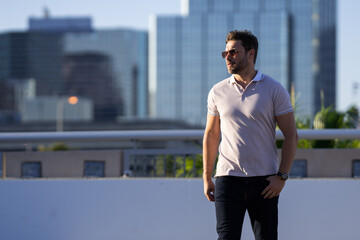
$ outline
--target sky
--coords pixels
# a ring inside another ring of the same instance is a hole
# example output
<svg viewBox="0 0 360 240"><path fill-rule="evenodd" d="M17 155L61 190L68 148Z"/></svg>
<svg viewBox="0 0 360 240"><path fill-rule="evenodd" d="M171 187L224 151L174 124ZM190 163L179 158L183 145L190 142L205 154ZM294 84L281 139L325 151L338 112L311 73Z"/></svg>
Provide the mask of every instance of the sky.
<svg viewBox="0 0 360 240"><path fill-rule="evenodd" d="M17 30L23 31L27 29L28 17L42 17L45 6L49 10L50 16L57 17L68 17L91 16L94 29L129 28L133 28L141 30L148 30L148 19L151 14L170 15L179 15L181 11L181 0L0 0L0 33ZM360 33L357 26L360 22L360 0L337 0L338 8L337 15L338 19L337 26L337 106L338 110L345 110L352 104L357 103L360 108L360 79L355 71L360 65ZM358 84L358 89L353 88L356 81Z"/></svg>
<svg viewBox="0 0 360 240"><path fill-rule="evenodd" d="M0 32L11 30L23 30L27 29L28 17L43 17L45 6L50 12L50 16L57 17L63 17L70 16L74 17L83 16L91 16L94 28L113 28L126 27L144 30L148 30L148 19L151 14L171 15L175 14L180 15L181 6L181 0L0 0Z"/></svg>

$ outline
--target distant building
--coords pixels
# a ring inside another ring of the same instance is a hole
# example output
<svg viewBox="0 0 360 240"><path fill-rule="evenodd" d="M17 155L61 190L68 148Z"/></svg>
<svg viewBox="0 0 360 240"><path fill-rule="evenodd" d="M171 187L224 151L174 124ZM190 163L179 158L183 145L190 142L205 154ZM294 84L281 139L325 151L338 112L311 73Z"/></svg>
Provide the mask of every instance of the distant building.
<svg viewBox="0 0 360 240"><path fill-rule="evenodd" d="M29 31L34 31L61 32L81 32L92 31L92 22L90 17L81 17L83 18L77 17L73 18L69 17L65 18L51 18L47 17L49 18L29 18Z"/></svg>
<svg viewBox="0 0 360 240"><path fill-rule="evenodd" d="M121 99L117 100L115 84L113 80L111 65L108 55L93 53L80 53L78 54L65 54L62 67L64 80L65 92L71 95L86 97L92 99L94 103L94 109L95 119L99 119L108 120L115 119L118 113L122 114L122 103Z"/></svg>
<svg viewBox="0 0 360 240"><path fill-rule="evenodd" d="M147 45L148 41L146 32L125 29L93 31L90 18L53 18L35 19L31 18L29 22L29 31L23 32L10 32L0 34L0 85L10 85L6 83L12 79L34 79L36 83L36 96L64 96L78 94L79 97L92 99L94 106L95 122L114 121L118 118L146 118L148 113L147 86L147 68L148 50ZM1 96L11 102L11 96ZM16 111L14 106L12 111ZM5 109L0 108L0 112Z"/></svg>
<svg viewBox="0 0 360 240"><path fill-rule="evenodd" d="M12 32L8 33L0 34L0 81L6 81L10 79L26 79L31 78L36 80L36 95L43 96L58 95L62 93L64 88L62 74L61 76L62 53L62 33L31 32Z"/></svg>
<svg viewBox="0 0 360 240"><path fill-rule="evenodd" d="M150 112L151 116L159 118L180 119L193 123L205 123L207 109L206 104L208 92L213 85L229 76L223 59L220 54L225 49L225 37L228 32L235 29L249 29L259 38L259 53L256 68L278 80L289 90L293 84L298 97L296 113L302 116L312 116L321 108L320 91L323 90L325 94L325 106L335 104L336 56L336 0L266 0L184 0L182 8L182 16L153 16L149 34L149 72Z"/></svg>
<svg viewBox="0 0 360 240"><path fill-rule="evenodd" d="M105 95L99 96L96 98L104 98L103 101L108 101L105 99L114 96L113 102L116 106L118 115L127 118L145 118L148 114L148 41L146 32L123 29L116 30L100 30L89 33L68 33L64 35L63 44L64 64L63 69L69 69L69 65L74 70L74 61L82 61L84 65L86 61L94 63L96 55L97 61L101 61L101 67L99 64L97 74L101 73L102 77L99 80L97 75L92 75L93 80L77 76L78 80L89 81L87 85L84 81L83 89L92 90L89 88L100 87L104 89L98 91L103 91ZM95 71L93 67L89 68L84 67L80 70L79 63L76 71L80 71L84 74L88 74L88 78ZM71 83L67 80L68 89ZM95 80L97 85L93 85Z"/></svg>
<svg viewBox="0 0 360 240"><path fill-rule="evenodd" d="M21 113L24 107L24 102L25 104L26 99L30 99L36 97L36 83L34 79L10 79L7 81L0 81L0 122L2 123L21 122Z"/></svg>
<svg viewBox="0 0 360 240"><path fill-rule="evenodd" d="M37 97L35 98L29 98L24 101L24 105L21 111L22 122L26 123L37 122L54 122L58 121L69 122L91 122L93 119L93 103L91 100L83 98L78 98L78 102L74 104L70 104L67 97Z"/></svg>

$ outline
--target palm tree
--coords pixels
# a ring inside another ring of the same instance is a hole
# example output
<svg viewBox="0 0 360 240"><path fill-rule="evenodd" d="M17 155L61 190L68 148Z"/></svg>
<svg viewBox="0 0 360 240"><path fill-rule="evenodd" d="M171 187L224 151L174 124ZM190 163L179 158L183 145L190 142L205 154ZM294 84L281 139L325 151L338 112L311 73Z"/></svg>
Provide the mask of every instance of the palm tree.
<svg viewBox="0 0 360 240"><path fill-rule="evenodd" d="M358 118L358 109L354 106L350 107L345 113L335 110L332 105L326 108L324 106L324 94L321 90L321 109L315 116L313 123L314 129L327 129L338 128L336 129L343 128L354 128L357 126ZM350 141L328 140L318 140L313 142L313 148L327 148L348 147L352 146L355 147L359 145L356 141Z"/></svg>

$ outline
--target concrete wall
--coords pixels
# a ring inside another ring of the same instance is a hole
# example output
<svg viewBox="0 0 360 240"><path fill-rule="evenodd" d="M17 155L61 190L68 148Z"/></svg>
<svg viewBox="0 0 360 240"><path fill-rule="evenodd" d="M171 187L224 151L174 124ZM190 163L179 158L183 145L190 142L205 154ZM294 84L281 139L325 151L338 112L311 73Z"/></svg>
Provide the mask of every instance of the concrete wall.
<svg viewBox="0 0 360 240"><path fill-rule="evenodd" d="M360 160L360 149L298 149L296 155L295 159L307 159L307 177L352 177L353 167L353 160Z"/></svg>
<svg viewBox="0 0 360 240"><path fill-rule="evenodd" d="M12 152L6 153L6 173L7 177L21 178L21 164L24 162L41 162L42 172L42 177L47 178L55 178L60 177L65 178L69 177L74 178L84 177L84 165L85 161L104 161L104 171L105 177L118 177L122 176L123 169L122 158L122 151L118 150L90 150L86 151L67 151L45 152Z"/></svg>
<svg viewBox="0 0 360 240"><path fill-rule="evenodd" d="M12 240L28 239L45 240L77 240L82 239L93 240L97 239L146 240L160 240L164 239L179 240L203 240L216 239L214 204L207 201L203 193L203 185L200 179L185 180L181 179L103 179L99 180L0 180L1 201L0 210L0 225L1 239ZM359 218L360 180L349 179L345 180L319 180L307 179L305 180L289 180L280 198L279 213L279 239L295 240L316 239L336 240L343 239L359 239ZM248 219L245 220L242 240L249 240L253 238Z"/></svg>
<svg viewBox="0 0 360 240"><path fill-rule="evenodd" d="M105 177L118 177L123 175L124 164L122 151L118 150L89 150L87 151L67 151L45 152L10 152L6 153L6 173L7 177L21 177L21 163L26 161L29 162L34 161L41 162L42 166L42 177L47 177L51 178L58 177L71 177L82 178L84 175L84 162L87 160L92 160L105 161ZM312 178L319 177L343 177L348 178L352 177L353 165L353 160L360 160L360 149L298 149L296 154L295 159L305 159L307 162L307 176ZM279 150L279 156L281 155Z"/></svg>

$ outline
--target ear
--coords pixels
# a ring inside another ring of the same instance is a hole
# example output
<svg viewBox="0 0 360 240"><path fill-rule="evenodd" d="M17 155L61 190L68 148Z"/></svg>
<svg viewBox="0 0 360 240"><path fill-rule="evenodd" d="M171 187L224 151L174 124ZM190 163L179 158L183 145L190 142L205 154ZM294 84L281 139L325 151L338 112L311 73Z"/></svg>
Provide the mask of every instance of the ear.
<svg viewBox="0 0 360 240"><path fill-rule="evenodd" d="M254 56L255 52L255 50L253 49L251 49L247 52L249 52L249 56Z"/></svg>
<svg viewBox="0 0 360 240"><path fill-rule="evenodd" d="M248 49L247 55L248 53L248 57L254 59L255 55L255 50L254 49L250 49L249 51Z"/></svg>

